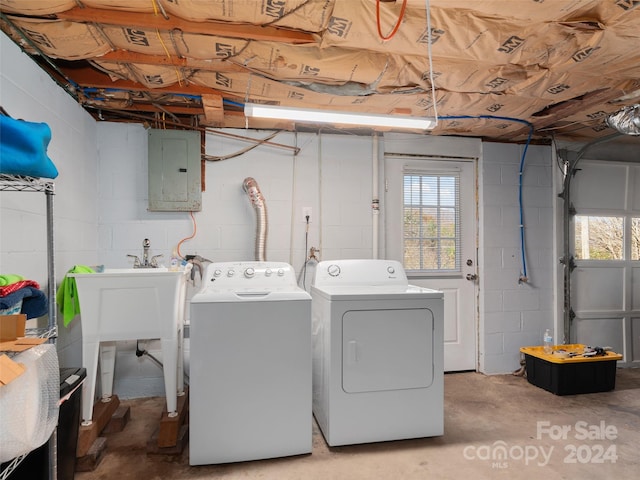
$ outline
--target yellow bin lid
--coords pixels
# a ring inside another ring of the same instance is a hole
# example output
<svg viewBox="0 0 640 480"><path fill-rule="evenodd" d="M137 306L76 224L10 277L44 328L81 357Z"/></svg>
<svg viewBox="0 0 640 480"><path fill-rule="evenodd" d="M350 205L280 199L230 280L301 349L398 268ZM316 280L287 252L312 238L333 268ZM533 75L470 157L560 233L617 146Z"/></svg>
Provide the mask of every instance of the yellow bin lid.
<svg viewBox="0 0 640 480"><path fill-rule="evenodd" d="M544 346L535 346L521 347L520 351L525 354L529 355L554 363L563 364L585 362L589 362L621 360L624 356L611 351L606 351L605 355L591 356L584 356L585 344L567 344L553 346L553 350L551 354L544 353Z"/></svg>

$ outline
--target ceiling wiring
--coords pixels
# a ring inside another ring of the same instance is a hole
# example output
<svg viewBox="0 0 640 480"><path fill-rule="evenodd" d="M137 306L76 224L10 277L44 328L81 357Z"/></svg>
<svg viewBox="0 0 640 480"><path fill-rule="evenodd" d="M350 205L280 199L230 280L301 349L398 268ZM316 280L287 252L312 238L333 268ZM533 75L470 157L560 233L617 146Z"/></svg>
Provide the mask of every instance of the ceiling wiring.
<svg viewBox="0 0 640 480"><path fill-rule="evenodd" d="M215 156L203 154L202 158L208 161L221 161L233 158L239 156L252 150L263 144L267 141L272 139L280 132L276 131L262 140L257 141L260 142L246 147L245 148L233 153L221 156Z"/></svg>
<svg viewBox="0 0 640 480"><path fill-rule="evenodd" d="M397 32L398 31L406 12L407 0L403 0L403 3L396 23L391 32L387 35L382 33L380 11L380 6L381 0L376 0L376 19L377 31L380 38L385 41L389 40L394 37Z"/></svg>

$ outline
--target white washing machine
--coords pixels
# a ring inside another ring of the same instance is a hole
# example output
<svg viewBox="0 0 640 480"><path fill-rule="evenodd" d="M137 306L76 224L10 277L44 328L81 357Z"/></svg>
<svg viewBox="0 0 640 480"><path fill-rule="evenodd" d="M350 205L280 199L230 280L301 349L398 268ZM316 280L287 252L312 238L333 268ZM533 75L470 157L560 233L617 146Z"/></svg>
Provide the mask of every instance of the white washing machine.
<svg viewBox="0 0 640 480"><path fill-rule="evenodd" d="M311 290L312 304L313 380L313 413L328 445L335 446L443 435L444 430L443 313L443 292L409 285L404 269L399 262L384 260L338 260L319 262Z"/></svg>
<svg viewBox="0 0 640 480"><path fill-rule="evenodd" d="M312 448L311 296L297 285L293 267L283 262L227 262L209 264L202 289L192 297L190 308L190 402L189 422L190 435L189 456L191 465L215 464L271 458L310 453Z"/></svg>

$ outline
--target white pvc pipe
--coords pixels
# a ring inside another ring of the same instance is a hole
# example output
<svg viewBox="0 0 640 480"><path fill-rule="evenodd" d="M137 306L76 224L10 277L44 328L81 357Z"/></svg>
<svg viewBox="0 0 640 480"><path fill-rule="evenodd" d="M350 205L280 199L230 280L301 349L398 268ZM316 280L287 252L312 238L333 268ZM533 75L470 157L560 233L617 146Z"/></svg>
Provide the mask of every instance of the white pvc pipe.
<svg viewBox="0 0 640 480"><path fill-rule="evenodd" d="M379 220L379 187L378 189L379 175L378 150L379 148L378 135L374 134L373 138L372 169L372 259L378 259Z"/></svg>

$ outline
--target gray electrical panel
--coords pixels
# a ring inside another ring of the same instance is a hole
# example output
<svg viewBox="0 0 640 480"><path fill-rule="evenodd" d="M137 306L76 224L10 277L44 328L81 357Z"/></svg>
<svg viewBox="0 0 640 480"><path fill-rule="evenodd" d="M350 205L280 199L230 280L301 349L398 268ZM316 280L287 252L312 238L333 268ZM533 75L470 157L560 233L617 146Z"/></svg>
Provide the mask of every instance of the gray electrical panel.
<svg viewBox="0 0 640 480"><path fill-rule="evenodd" d="M148 137L149 211L201 211L201 153L200 132L195 131L171 130L149 129Z"/></svg>

